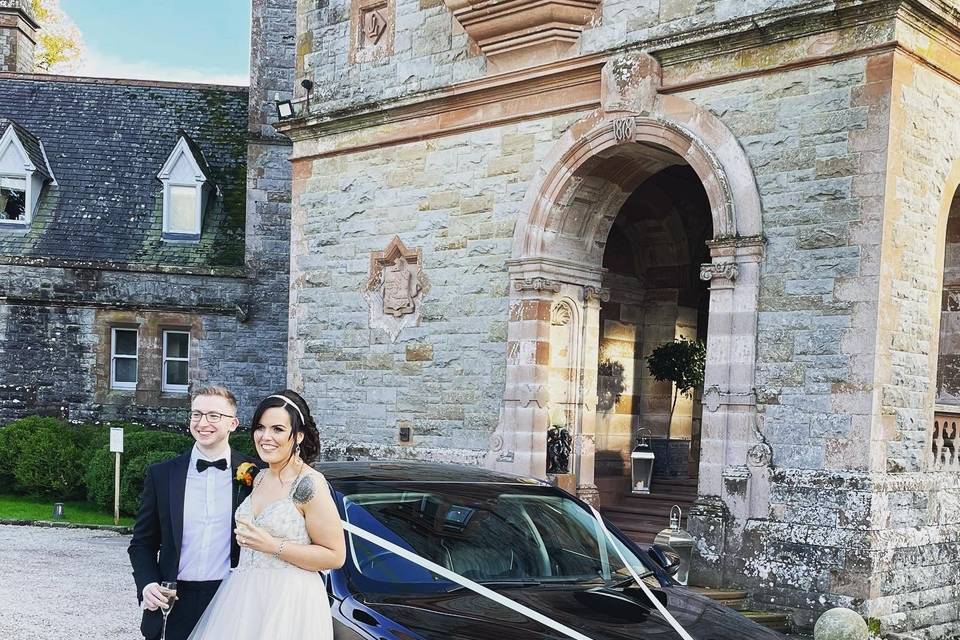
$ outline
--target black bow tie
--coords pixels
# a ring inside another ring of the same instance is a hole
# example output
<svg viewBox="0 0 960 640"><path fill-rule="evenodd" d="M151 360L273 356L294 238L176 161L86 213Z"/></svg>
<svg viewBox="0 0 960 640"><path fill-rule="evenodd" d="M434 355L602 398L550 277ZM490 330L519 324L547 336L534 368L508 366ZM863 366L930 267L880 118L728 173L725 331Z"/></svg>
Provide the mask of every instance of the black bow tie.
<svg viewBox="0 0 960 640"><path fill-rule="evenodd" d="M209 461L201 459L197 459L196 466L198 472L203 472L210 467L214 467L222 471L227 469L228 463L226 459L221 459L214 461Z"/></svg>

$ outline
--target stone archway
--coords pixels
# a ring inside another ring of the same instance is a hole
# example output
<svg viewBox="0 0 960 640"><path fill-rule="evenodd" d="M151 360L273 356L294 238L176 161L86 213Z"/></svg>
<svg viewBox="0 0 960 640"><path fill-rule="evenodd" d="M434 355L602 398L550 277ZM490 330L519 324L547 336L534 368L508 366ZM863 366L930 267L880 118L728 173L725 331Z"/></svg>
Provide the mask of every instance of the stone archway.
<svg viewBox="0 0 960 640"><path fill-rule="evenodd" d="M515 233L512 259L508 263L511 278L506 385L501 421L492 445L490 467L543 477L546 469L546 433L551 421L550 357L551 311L560 299L576 306L567 335L578 336L577 355L580 374L576 424L566 424L575 435L574 454L578 471L577 490L583 499L596 501L593 466L597 397L597 343L600 306L604 300L602 259L607 236L620 208L638 185L664 168L678 164L689 164L701 182L709 200L714 236L709 244L712 261L701 266L700 277L710 282L710 311L700 467L700 496L719 495L720 483L735 469L734 475L747 475L748 457L763 465L768 457L756 435L753 389L760 262L762 250L760 200L748 160L733 134L710 112L683 98L658 94L660 69L653 57L642 54L611 59L604 67L601 108L571 126L555 145L528 190L521 219Z"/></svg>

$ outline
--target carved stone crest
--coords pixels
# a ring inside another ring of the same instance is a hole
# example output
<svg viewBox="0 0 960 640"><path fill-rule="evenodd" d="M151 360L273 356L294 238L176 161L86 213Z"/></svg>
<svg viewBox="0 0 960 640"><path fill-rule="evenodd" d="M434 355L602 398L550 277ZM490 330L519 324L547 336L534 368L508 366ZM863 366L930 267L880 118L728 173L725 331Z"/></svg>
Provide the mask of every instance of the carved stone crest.
<svg viewBox="0 0 960 640"><path fill-rule="evenodd" d="M429 289L429 282L421 267L421 251L408 249L398 237L394 237L385 250L371 253L369 277L364 287L364 293L370 308L370 327L382 329L390 335L392 340L396 341L403 329L410 326L418 326L420 321L422 299Z"/></svg>

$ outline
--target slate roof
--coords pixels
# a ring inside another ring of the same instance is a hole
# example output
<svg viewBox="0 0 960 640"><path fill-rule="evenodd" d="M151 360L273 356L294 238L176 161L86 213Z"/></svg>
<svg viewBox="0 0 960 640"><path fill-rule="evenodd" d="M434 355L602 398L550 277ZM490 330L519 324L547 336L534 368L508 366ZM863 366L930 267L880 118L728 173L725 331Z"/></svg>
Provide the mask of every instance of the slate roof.
<svg viewBox="0 0 960 640"><path fill-rule="evenodd" d="M48 178L52 177L45 158L39 139L23 126L13 120L0 116L0 139L4 136L9 128L13 128L20 142L23 146L30 160L40 173Z"/></svg>
<svg viewBox="0 0 960 640"><path fill-rule="evenodd" d="M148 267L241 266L244 259L248 89L50 76L0 75L0 117L41 140L58 185L46 186L30 228L26 232L0 228L0 255L118 263ZM199 245L162 241L162 184L156 177L182 133L186 134L193 149L200 152L210 181L219 187L221 195L210 194Z"/></svg>

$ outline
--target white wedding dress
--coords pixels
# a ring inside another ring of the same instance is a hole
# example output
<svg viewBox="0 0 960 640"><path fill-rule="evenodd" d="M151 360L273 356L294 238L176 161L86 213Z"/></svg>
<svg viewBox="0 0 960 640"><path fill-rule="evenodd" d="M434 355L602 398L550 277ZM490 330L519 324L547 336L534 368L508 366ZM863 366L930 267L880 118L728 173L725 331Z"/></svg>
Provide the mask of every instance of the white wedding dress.
<svg viewBox="0 0 960 640"><path fill-rule="evenodd" d="M243 548L238 565L221 584L214 598L188 640L333 640L333 630L328 596L322 576L318 572L304 570L268 554ZM236 516L251 521L274 536L292 543L311 544L304 519L291 497L302 477L294 482L287 496L266 506L260 514L254 518L249 495L237 508Z"/></svg>

